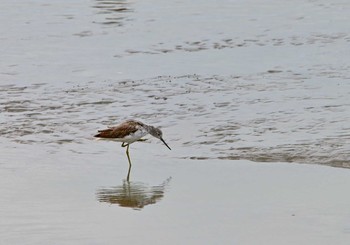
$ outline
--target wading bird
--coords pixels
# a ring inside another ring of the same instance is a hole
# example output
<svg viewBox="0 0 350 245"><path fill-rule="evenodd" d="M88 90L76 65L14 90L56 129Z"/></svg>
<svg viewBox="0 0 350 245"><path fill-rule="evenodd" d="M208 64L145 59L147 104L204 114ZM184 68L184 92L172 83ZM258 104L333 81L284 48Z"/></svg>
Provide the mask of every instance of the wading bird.
<svg viewBox="0 0 350 245"><path fill-rule="evenodd" d="M129 169L127 177L127 180L129 180L130 171L131 167L131 162L129 154L129 146L136 141L144 141L146 140L141 138L148 134L149 134L159 139L171 150L171 149L163 139L162 136L162 131L158 128L151 126L135 120L128 120L116 126L109 127L103 130L99 130L98 133L94 137L111 140L119 142L122 142L122 147L126 147L126 154L128 159L129 165Z"/></svg>

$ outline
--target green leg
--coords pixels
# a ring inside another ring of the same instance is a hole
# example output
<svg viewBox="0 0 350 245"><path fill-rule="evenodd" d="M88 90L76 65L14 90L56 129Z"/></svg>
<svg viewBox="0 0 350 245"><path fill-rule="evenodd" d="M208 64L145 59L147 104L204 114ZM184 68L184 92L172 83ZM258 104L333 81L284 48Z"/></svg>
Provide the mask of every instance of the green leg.
<svg viewBox="0 0 350 245"><path fill-rule="evenodd" d="M129 154L129 145L127 145L126 153L128 158L129 165L131 168L131 162Z"/></svg>
<svg viewBox="0 0 350 245"><path fill-rule="evenodd" d="M131 162L129 154L129 144L124 142L123 142L121 146L122 147L127 147L126 151L127 159L128 157L129 167L127 176L127 180L129 183L129 179L131 170Z"/></svg>
<svg viewBox="0 0 350 245"><path fill-rule="evenodd" d="M126 181L129 182L129 180L131 169L131 165L129 165L129 167Z"/></svg>

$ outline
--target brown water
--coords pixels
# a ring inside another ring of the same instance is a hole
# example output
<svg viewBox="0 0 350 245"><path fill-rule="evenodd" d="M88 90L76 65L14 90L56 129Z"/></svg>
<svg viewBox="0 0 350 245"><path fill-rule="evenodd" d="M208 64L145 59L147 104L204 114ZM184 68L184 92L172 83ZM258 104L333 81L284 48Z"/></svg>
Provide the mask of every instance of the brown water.
<svg viewBox="0 0 350 245"><path fill-rule="evenodd" d="M0 187L0 244L114 244L118 242L137 244L254 244L258 237L262 244L316 244L348 244L350 200L344 195L348 186L350 161L350 127L349 18L350 5L342 1L242 1L136 1L116 0L63 2L54 1L0 1ZM133 163L130 182L125 181L128 169L124 150L119 143L96 141L92 137L97 130L130 118L136 119L162 128L165 139L171 147L171 152L159 141L149 137L146 142L132 145L130 150ZM342 169L323 168L319 165L335 166ZM284 162L313 164L314 166L290 164Z"/></svg>

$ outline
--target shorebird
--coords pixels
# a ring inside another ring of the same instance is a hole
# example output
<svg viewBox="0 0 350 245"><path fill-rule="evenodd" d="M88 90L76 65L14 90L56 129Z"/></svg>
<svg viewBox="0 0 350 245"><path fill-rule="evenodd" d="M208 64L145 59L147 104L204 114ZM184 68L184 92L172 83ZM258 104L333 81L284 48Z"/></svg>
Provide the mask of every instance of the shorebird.
<svg viewBox="0 0 350 245"><path fill-rule="evenodd" d="M119 142L122 142L122 147L126 147L126 154L128 159L129 165L129 169L127 179L128 181L131 167L131 162L129 154L129 146L136 141L144 141L146 140L141 138L148 134L149 134L159 139L171 150L171 149L163 139L162 136L162 131L158 128L145 124L139 121L133 120L128 120L116 126L109 127L103 130L99 130L98 133L94 137L111 140Z"/></svg>

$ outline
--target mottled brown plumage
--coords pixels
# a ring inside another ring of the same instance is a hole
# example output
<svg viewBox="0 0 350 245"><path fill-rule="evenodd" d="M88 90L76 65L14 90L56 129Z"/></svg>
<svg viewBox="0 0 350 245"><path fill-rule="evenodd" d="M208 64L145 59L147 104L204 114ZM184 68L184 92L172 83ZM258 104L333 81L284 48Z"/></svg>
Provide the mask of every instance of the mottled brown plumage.
<svg viewBox="0 0 350 245"><path fill-rule="evenodd" d="M104 138L111 138L109 139L116 138L120 138L118 139L124 138L128 135L135 133L138 130L143 126L142 123L135 121L130 120L125 122L124 122L119 125L111 127L110 127L107 129L102 130L98 130L99 133L93 137Z"/></svg>

